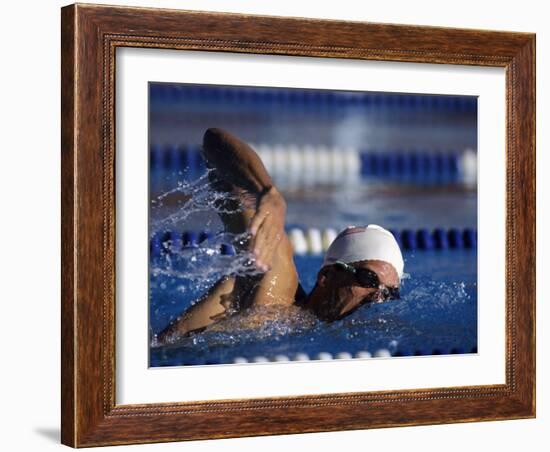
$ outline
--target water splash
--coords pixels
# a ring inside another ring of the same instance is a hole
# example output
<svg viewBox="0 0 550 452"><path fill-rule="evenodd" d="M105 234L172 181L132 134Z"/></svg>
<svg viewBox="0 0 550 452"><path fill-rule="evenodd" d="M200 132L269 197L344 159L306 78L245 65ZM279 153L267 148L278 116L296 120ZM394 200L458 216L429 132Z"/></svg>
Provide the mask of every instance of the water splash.
<svg viewBox="0 0 550 452"><path fill-rule="evenodd" d="M260 340L274 343L294 337L296 338L315 330L320 323L313 314L293 305L269 304L250 307L237 314L211 326L201 333L181 338L173 338L168 343L160 344L154 335L150 347L157 348L170 348L175 347L183 351L188 349L188 353L196 354L205 354L214 349L226 349L230 347L245 347L257 344Z"/></svg>
<svg viewBox="0 0 550 452"><path fill-rule="evenodd" d="M157 277L162 275L181 279L188 283L204 285L208 286L219 279L228 276L249 276L261 274L254 264L255 260L254 255L245 248L249 239L249 233L238 234L223 232L219 232L214 237L203 240L199 245L188 246L178 249L173 249L171 241L167 240L162 244L171 251L162 255L157 259L153 261L150 270L152 276ZM223 255L221 250L224 245L234 247L237 251L235 255ZM182 290L186 286L180 286Z"/></svg>
<svg viewBox="0 0 550 452"><path fill-rule="evenodd" d="M149 287L151 311L156 319L166 319L166 311L188 307L218 281L226 277L253 276L263 274L255 265L255 256L248 250L249 232L233 233L218 230L198 243L185 246L180 242L176 243L169 239L164 240L162 244L163 252L151 258L149 272ZM208 171L194 181L179 181L176 186L156 196L151 202L150 236L153 237L168 230L177 231L185 231L191 217L200 212L205 212L211 215L238 214L255 202L256 198L248 193L234 194L217 190L214 186L213 169ZM223 247L229 247L236 252L231 255L222 253ZM155 336L151 330L152 346L156 343ZM169 319L173 320L175 314L170 314Z"/></svg>
<svg viewBox="0 0 550 452"><path fill-rule="evenodd" d="M211 345L215 345L218 341L221 345L225 344L224 337L228 334L236 337L234 339L242 343L270 338L275 339L282 337L301 334L309 330L320 323L311 313L293 305L271 304L265 305L253 306L234 316L227 319L223 322L215 324L208 328L207 332L212 336L208 342ZM219 333L218 337L212 333ZM235 335L235 331L240 334Z"/></svg>
<svg viewBox="0 0 550 452"><path fill-rule="evenodd" d="M229 275L238 276L247 276L259 274L254 264L254 256L246 250L250 235L245 232L237 234L214 230L215 235L194 246L178 247L168 239L162 243L163 248L170 251L151 261L150 274L154 285L154 279L161 276L181 280L180 290L184 291L189 283L200 286L200 289L208 288L219 279ZM215 170L208 168L203 175L192 181L178 181L176 186L158 195L151 200L150 225L150 238L167 230L182 231L186 228L189 219L197 213L206 212L212 215L235 214L242 213L249 203L255 203L255 198L248 193L237 195L223 191L216 190L212 182L215 178ZM222 245L231 246L237 251L235 255L221 255Z"/></svg>
<svg viewBox="0 0 550 452"><path fill-rule="evenodd" d="M229 214L243 211L243 205L236 196L226 192L215 190L208 181L215 170L209 169L197 179L192 181L178 181L176 187L162 193L151 200L150 231L150 238L158 231L182 227L191 216L199 212L209 212L221 214ZM177 199L171 203L166 203L170 198ZM227 201L235 201L231 203Z"/></svg>
<svg viewBox="0 0 550 452"><path fill-rule="evenodd" d="M393 351L407 348L439 346L443 343L455 344L464 337L476 339L476 284L462 282L463 277L448 273L444 279L434 280L434 272L442 266L439 262L430 264L423 255L422 265L434 270L424 270L424 276L420 276L418 268L413 271L414 277L406 274L402 282L401 299L362 308L341 321L328 324L319 321L300 307L279 305L256 306L211 326L202 333L176 341L172 345L156 347L154 332L164 327L221 278L232 275L248 276L260 274L254 264L254 256L247 251L248 233L234 234L217 230L215 234L197 245L175 249L169 239L163 244L172 251L152 260L150 267L151 316L157 324L150 329L156 362L177 364L200 358L206 360L215 358L222 362L228 362L239 353L243 355L305 352L370 350L383 347ZM246 207L241 202L227 203L223 201L240 201L233 195L218 191L209 183L208 173L193 182L181 183L153 199L151 230L153 234L167 229L184 230L193 214L204 211L210 214L238 213ZM236 251L235 255L221 254L221 245L232 245ZM303 287L312 287L317 272L306 269L312 280ZM413 268L414 260L412 255L408 257ZM307 264L309 269L313 265L310 259ZM163 358L165 351L171 359Z"/></svg>

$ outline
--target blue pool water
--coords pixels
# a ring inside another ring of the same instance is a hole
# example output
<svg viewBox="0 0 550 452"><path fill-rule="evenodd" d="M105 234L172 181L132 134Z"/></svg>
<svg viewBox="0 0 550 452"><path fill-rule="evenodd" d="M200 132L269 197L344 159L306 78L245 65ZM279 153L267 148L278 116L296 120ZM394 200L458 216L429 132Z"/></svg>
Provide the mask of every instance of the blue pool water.
<svg viewBox="0 0 550 452"><path fill-rule="evenodd" d="M153 338L222 276L241 269L247 257L220 254L220 245L232 240L222 234L223 226L213 206L213 199L204 182L205 167L199 151L203 133L209 127L223 127L253 145L287 201L287 228L340 230L349 225L379 224L395 231L475 230L477 223L477 192L475 180L465 183L461 157L468 148L474 155L477 144L477 100L472 97L333 92L310 90L202 86L151 83L150 88L150 237L170 229L180 251L174 254L151 251L149 287L149 329L151 340L149 363L150 367L233 363L236 358L249 360L303 357L315 358L319 353L330 354L386 351L394 356L470 353L477 351L477 246L440 249L404 249L406 279L402 282L401 299L363 307L342 320L325 325L296 307L278 308L277 312L254 312L259 320L267 315L278 320L258 321L253 329L235 317L204 332L166 346L156 347ZM323 257L318 251L294 256L301 283L307 293L312 288ZM199 237L200 246L185 248L182 244L183 231L214 231L214 237ZM347 162L345 148L353 148L356 154Z"/></svg>
<svg viewBox="0 0 550 452"><path fill-rule="evenodd" d="M364 350L373 352L382 348L389 350L393 355L423 355L473 352L477 345L477 283L476 272L477 254L475 250L419 251L405 252L405 270L411 276L403 282L401 299L362 308L341 321L328 324L317 321L305 328L282 322L257 331L236 331L206 332L194 337L184 339L176 345L151 349L150 366L172 366L188 364L231 363L235 357L243 357L251 360L258 356L264 356L270 359L281 354L291 357L299 353L306 353L312 357L321 352L336 354L343 351L352 354ZM151 291L151 328L154 333L163 328L171 318L178 315L202 290L182 290L180 281L161 276L154 279ZM297 256L295 260L303 287L307 291L313 287L317 271L322 261L322 256Z"/></svg>
<svg viewBox="0 0 550 452"><path fill-rule="evenodd" d="M345 186L333 185L319 185L312 187L293 190L281 190L287 202L287 226L343 229L349 225L358 225L373 223L389 228L403 229L436 228L477 228L477 191L460 185L436 186L417 184L391 183L377 179L367 178ZM211 209L196 209L175 225L181 230L219 230L223 227L220 219ZM152 214L151 221L155 223L155 218L165 218L179 211L182 205L179 200L171 201L167 198L162 206L157 207Z"/></svg>
<svg viewBox="0 0 550 452"><path fill-rule="evenodd" d="M295 307L275 313L278 321L264 323L253 329L247 329L237 322L181 340L174 344L150 349L150 367L232 363L237 356L251 361L259 356L271 359L283 355L289 358L304 353L313 358L322 352L334 355L344 351L352 355L362 351L388 350L392 355L424 355L474 352L477 346L477 251L475 246L470 248L404 250L406 277L402 284L401 299L362 308L343 320L328 324L320 322ZM310 190L284 192L288 205L287 226L305 229L314 225L320 229L330 226L339 229L351 224L379 223L397 229L421 227L426 229L458 227L476 227L476 192L458 186L441 188L385 183L369 180L360 180L346 188L325 186ZM171 196L163 197L163 205L151 210L151 223L184 213L173 223L161 223L162 229L169 225L185 230L207 228L214 232L213 236L199 238L200 244L173 255L156 254L151 261L150 290L150 333L152 338L187 308L221 277L240 265L244 256L220 255L220 244L232 242L224 233L216 211L211 206L213 196L204 181L198 180L181 191L194 193L195 199L191 204L170 203ZM301 283L306 292L311 291L322 261L322 254L294 255ZM173 237L185 237L180 232Z"/></svg>

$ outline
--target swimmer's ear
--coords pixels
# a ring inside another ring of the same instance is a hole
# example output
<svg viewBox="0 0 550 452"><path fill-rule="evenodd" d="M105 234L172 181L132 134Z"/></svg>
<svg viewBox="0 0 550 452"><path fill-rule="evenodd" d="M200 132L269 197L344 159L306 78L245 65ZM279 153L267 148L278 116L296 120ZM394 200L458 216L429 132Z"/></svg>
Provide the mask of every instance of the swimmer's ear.
<svg viewBox="0 0 550 452"><path fill-rule="evenodd" d="M323 268L318 272L317 279L317 283L320 287L324 287L326 283L328 270L327 268Z"/></svg>

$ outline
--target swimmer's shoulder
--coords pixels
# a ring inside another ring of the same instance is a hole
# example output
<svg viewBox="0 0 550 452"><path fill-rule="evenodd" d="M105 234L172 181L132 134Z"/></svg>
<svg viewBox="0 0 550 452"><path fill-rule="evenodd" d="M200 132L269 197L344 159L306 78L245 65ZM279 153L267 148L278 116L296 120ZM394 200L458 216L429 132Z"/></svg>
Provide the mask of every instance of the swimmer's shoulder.
<svg viewBox="0 0 550 452"><path fill-rule="evenodd" d="M294 305L299 306L304 306L307 298L307 294L303 288L301 282L298 282L298 286L294 297Z"/></svg>

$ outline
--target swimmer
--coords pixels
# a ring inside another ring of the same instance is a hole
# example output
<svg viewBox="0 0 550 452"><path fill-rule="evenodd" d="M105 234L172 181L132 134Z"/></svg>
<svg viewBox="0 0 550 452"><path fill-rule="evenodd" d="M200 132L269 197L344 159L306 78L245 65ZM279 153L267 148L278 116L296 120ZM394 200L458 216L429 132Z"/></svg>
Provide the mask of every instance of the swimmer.
<svg viewBox="0 0 550 452"><path fill-rule="evenodd" d="M348 227L339 234L328 248L314 287L308 295L301 286L293 257L292 245L285 231L286 202L274 184L259 157L251 147L233 135L223 130L213 128L206 130L203 141L203 155L208 167L212 169L209 175L211 185L217 190L232 194L218 204L225 231L238 234L248 231L251 237L244 246L253 254L258 275L227 277L220 280L195 303L159 334L157 340L159 344L172 343L191 334L203 331L210 326L236 315L246 315L248 308L272 305L293 305L308 311L324 322L332 322L346 317L363 305L398 298L404 265L400 248L392 234L380 226Z"/></svg>

